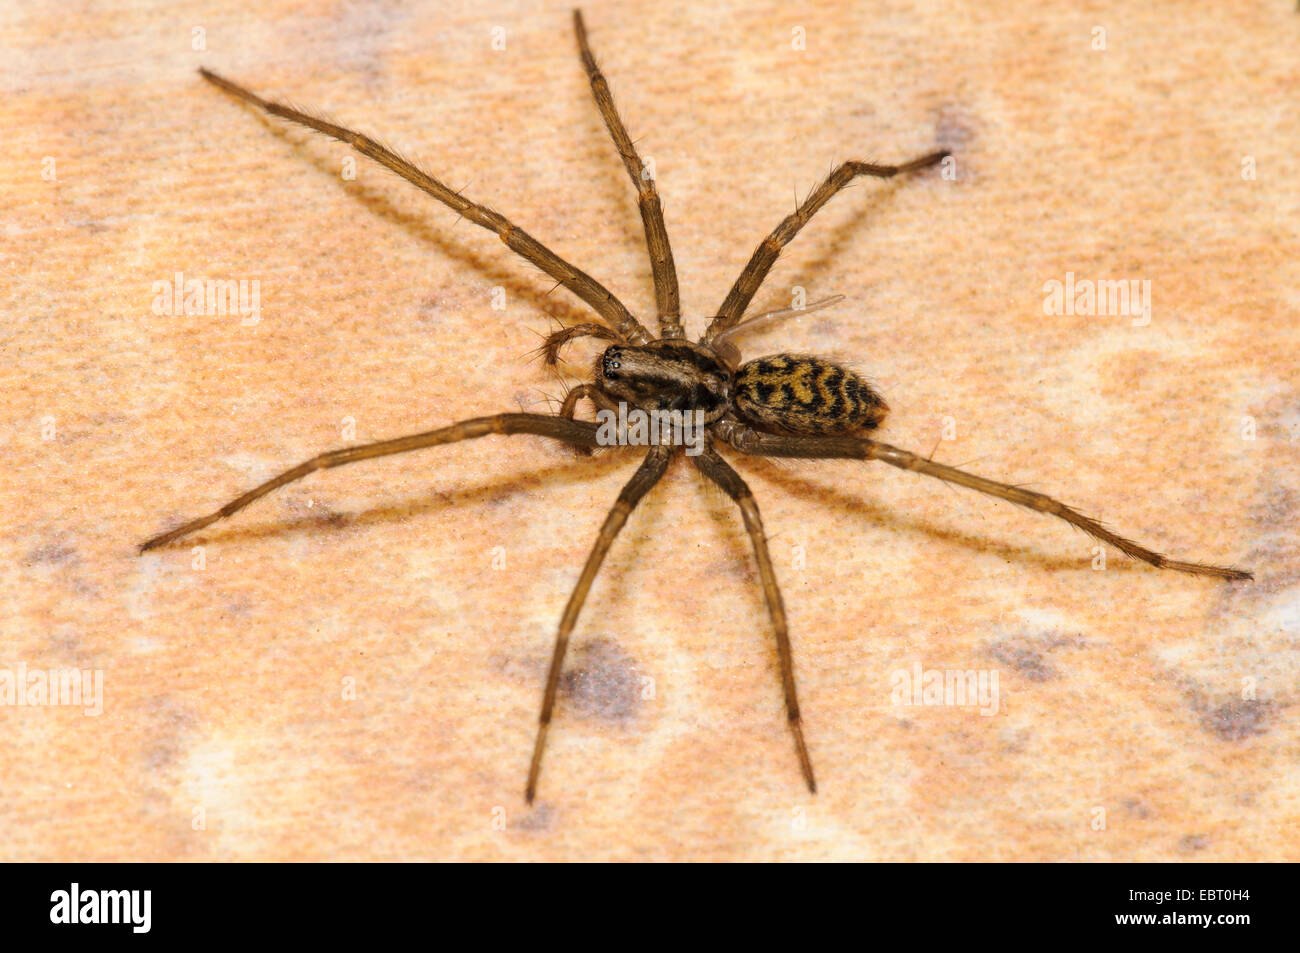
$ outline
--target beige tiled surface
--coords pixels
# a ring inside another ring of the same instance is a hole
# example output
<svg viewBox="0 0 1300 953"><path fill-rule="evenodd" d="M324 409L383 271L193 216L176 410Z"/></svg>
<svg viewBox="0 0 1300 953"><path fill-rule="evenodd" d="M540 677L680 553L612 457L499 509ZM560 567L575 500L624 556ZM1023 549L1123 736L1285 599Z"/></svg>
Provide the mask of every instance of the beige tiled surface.
<svg viewBox="0 0 1300 953"><path fill-rule="evenodd" d="M755 306L780 307L796 284L847 302L755 338L750 351L790 349L849 359L880 385L893 409L882 438L927 453L953 425L936 458L1050 491L1171 554L1254 567L1258 582L1234 587L1110 561L1097 573L1089 539L1049 520L878 466L741 463L763 507L793 627L798 673L821 794L804 793L783 722L771 640L747 543L729 503L677 466L627 527L581 619L536 809L520 797L553 627L604 511L634 464L626 453L586 462L527 438L488 441L316 475L202 535L204 570L186 546L137 558L134 543L345 437L378 439L518 405L540 410L560 386L527 357L550 318L583 319L581 306L479 231L369 164L342 180L346 149L265 123L198 80L198 63L377 133L553 245L643 313L652 299L633 196L584 87L564 6L532 5L269 2L246 4L22 5L5 14L0 203L4 207L0 520L0 669L79 666L104 672L104 712L0 707L0 851L6 859L545 858L1300 859L1300 739L1296 726L1300 566L1293 535L1300 492L1298 205L1296 12L1291 4L1132 5L825 3L814 16L771 4L693 11L662 4L588 6L591 36L639 148L655 160L691 328L718 303L756 241L837 159L903 159L942 143L958 153L957 182L868 183L834 200L782 259ZM914 665L999 672L1000 712L891 705L890 676ZM152 313L152 284L174 275L260 280L262 321ZM1042 285L1065 276L1151 281L1153 319L1044 315Z"/></svg>

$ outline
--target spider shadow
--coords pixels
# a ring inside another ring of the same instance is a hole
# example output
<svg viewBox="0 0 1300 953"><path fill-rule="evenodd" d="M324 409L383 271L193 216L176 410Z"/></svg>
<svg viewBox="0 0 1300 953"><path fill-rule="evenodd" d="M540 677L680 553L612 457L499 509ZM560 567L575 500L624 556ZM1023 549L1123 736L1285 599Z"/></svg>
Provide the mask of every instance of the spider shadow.
<svg viewBox="0 0 1300 953"><path fill-rule="evenodd" d="M523 281L517 271L471 250L463 244L453 241L431 225L426 217L401 210L380 189L354 182L345 191L374 215L398 225L448 258L474 270L533 306L539 312L574 324L591 319L592 315L578 304L564 299L554 299L531 283ZM861 210L832 229L822 252L803 266L801 272L809 282L827 277L834 261L860 228L891 200L895 192L912 176L882 180ZM308 163L333 180L338 181L327 157L310 145L314 138L311 134L280 121L254 106L241 103L267 130L285 142ZM615 167L606 162L599 162L601 182L608 191L612 204L625 211L631 209L629 189L614 187L622 178ZM639 239L631 223L636 220L634 216L620 215L621 237L635 243ZM586 151L595 159L596 148L592 142ZM314 116L329 118L324 112L315 109ZM865 183L855 183L842 191L849 191ZM933 170L927 170L922 175L933 174ZM406 181L393 174L396 181Z"/></svg>
<svg viewBox="0 0 1300 953"><path fill-rule="evenodd" d="M820 252L802 264L793 255L779 259L787 262L799 278L798 283L810 287L822 287L833 292L834 279L843 271L834 269L835 262L841 259L846 248L850 248L860 229L869 227L870 222L894 200L895 192L908 186L908 177L883 180L868 179L864 182L859 181L842 190L846 193L869 184L877 186L853 215L830 227ZM775 330L786 327L784 322L758 329L745 337L741 349L744 360L782 349L777 345L764 343L764 338ZM852 365L857 358L834 349L829 355ZM841 194L836 197L848 201L850 196ZM921 175L931 174L934 170L925 170ZM877 333L887 333L881 328Z"/></svg>
<svg viewBox="0 0 1300 953"><path fill-rule="evenodd" d="M845 188L837 197L849 200L848 193L867 184L878 184L857 212L853 215L834 225L826 236L822 252L807 262L800 270L810 284L816 281L835 277L830 274L832 264L861 229L892 201L896 192L907 185L907 178L895 178L882 181L867 179L865 184L860 180ZM922 176L931 171L926 169Z"/></svg>
<svg viewBox="0 0 1300 953"><path fill-rule="evenodd" d="M461 486L434 491L432 498L418 498L367 509L359 514L350 514L326 508L317 513L258 524L223 528L218 535L196 537L194 542L175 542L162 549L185 545L201 545L197 540L206 538L207 543L244 543L297 535L319 535L323 529L353 530L476 505L489 506L497 505L518 494L525 494L541 483L567 485L610 473L620 464L626 467L631 462L627 454L599 452L588 458L581 458L519 475L512 475L469 487Z"/></svg>
<svg viewBox="0 0 1300 953"><path fill-rule="evenodd" d="M573 323L592 320L596 317L579 304L564 299L550 298L550 291L540 291L535 282L525 280L518 270L474 251L462 243L456 242L431 223L425 215L403 211L380 188L353 181L344 184L330 164L330 158L314 146L319 137L275 118L248 104L238 103L268 130L290 146L304 161L332 180L351 198L377 217L397 225L448 258L479 273L495 285L501 286L517 299L528 303L539 313ZM551 282L549 277L512 252L509 261L528 266ZM392 180L417 191L417 187L391 172ZM312 115L328 119L327 114L319 110L311 110ZM370 165L378 171L388 171L373 161ZM438 208L446 208L431 198Z"/></svg>
<svg viewBox="0 0 1300 953"><path fill-rule="evenodd" d="M738 506L717 484L696 471L699 497L701 501L699 509L718 530L718 537L726 551L727 560L720 571L740 581L748 588L757 585L758 605L762 611L766 612L763 593L759 581L759 570L754 558L752 544L744 526L743 517ZM780 535L765 523L765 536L769 543Z"/></svg>
<svg viewBox="0 0 1300 953"><path fill-rule="evenodd" d="M595 616L589 617L583 639L599 633L599 624L608 625L612 613L628 611L619 597L620 593L631 591L638 586L654 585L669 586L671 582L666 583L649 581L657 574L664 579L667 567L657 563L646 564L641 557L645 541L673 533L673 526L664 527L664 521L680 508L667 497L671 473L680 469L681 459L675 459L670 464L667 472L656 487L638 505L617 538L593 584L588 596L587 606L603 594L606 601L601 624L595 621ZM631 462L644 456L644 452L624 455L623 459ZM594 535L597 525L592 525L590 542L594 542ZM580 620L575 636L584 628ZM644 446L629 449L644 451ZM616 550L621 554L614 558Z"/></svg>
<svg viewBox="0 0 1300 953"><path fill-rule="evenodd" d="M817 482L794 470L790 462L750 456L746 458L746 469L757 470L763 478L779 485L804 499L818 502L841 513L864 514L876 524L892 530L924 534L937 540L996 555L1010 562L1035 564L1042 569L1052 571L1071 571L1080 569L1080 559L1052 555L942 526L929 520L903 515L884 509L859 495ZM1113 566L1127 570L1140 570L1144 567L1126 559L1116 559Z"/></svg>
<svg viewBox="0 0 1300 953"><path fill-rule="evenodd" d="M592 137L585 140L575 160L581 159L600 171L588 179L589 185L598 181L610 216L601 223L605 226L615 225L618 239L638 249L643 258L643 265L648 269L650 265L636 199L636 188L629 180L617 152L610 141L593 103L592 109L597 118L590 129L583 129ZM646 287L653 287L653 277L647 273L642 284ZM603 135L597 138L596 131ZM661 203L666 201L661 194Z"/></svg>

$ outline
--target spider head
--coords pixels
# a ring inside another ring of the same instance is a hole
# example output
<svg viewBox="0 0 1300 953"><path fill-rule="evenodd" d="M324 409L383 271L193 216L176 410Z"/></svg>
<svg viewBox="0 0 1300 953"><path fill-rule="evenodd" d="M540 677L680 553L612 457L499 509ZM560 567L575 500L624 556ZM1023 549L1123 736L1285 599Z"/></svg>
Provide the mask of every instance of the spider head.
<svg viewBox="0 0 1300 953"><path fill-rule="evenodd" d="M642 410L701 410L709 423L725 414L729 404L732 373L708 348L682 340L662 340L639 346L615 345L605 350L596 363L596 384L607 394Z"/></svg>

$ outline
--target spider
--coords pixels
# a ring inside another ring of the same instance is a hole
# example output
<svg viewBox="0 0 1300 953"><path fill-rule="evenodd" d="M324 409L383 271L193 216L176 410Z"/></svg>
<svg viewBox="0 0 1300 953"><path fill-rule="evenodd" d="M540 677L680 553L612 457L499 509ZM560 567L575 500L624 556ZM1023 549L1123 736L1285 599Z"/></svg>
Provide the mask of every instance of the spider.
<svg viewBox="0 0 1300 953"><path fill-rule="evenodd" d="M576 418L577 404L584 398L606 413L620 405L644 412L691 412L706 425L700 452L687 458L736 503L753 548L776 644L785 707L799 765L810 793L818 788L804 737L785 611L757 503L748 485L716 449L722 445L742 454L785 458L873 460L966 487L1061 519L1130 556L1156 567L1230 580L1253 579L1248 571L1171 559L1118 534L1047 495L988 479L870 438L888 411L885 401L854 371L817 357L780 354L742 363L731 338L739 330L793 313L794 309L742 317L782 250L835 194L860 176L887 178L925 170L949 156L940 150L894 166L849 160L839 165L757 247L698 342L687 340L681 321L677 277L658 192L618 114L607 82L592 54L580 10L572 15L579 53L598 108L635 187L653 274L659 334L656 338L610 291L494 210L466 198L376 140L293 107L270 101L202 67L202 78L253 107L341 140L485 229L591 307L602 321L563 328L547 336L542 349L548 366L556 366L562 346L585 336L611 342L595 362L591 380L569 390L557 414L505 413L469 419L431 431L322 453L251 489L211 513L151 538L139 547L142 552L160 547L234 514L269 493L318 470L490 435L526 434L548 438L589 453L605 443L596 424ZM636 506L684 449L665 431L649 449L608 513L561 617L548 672L525 790L526 802L533 803L566 650L581 608L609 549Z"/></svg>

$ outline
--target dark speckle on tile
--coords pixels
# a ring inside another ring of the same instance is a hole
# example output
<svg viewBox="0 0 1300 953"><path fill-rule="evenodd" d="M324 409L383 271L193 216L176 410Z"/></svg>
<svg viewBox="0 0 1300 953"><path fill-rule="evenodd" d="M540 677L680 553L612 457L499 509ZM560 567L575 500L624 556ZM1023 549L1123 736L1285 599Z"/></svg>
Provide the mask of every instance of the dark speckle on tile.
<svg viewBox="0 0 1300 953"><path fill-rule="evenodd" d="M1124 801L1122 805L1129 816L1139 819L1146 819L1151 817L1151 810L1144 802L1137 798L1129 798Z"/></svg>
<svg viewBox="0 0 1300 953"><path fill-rule="evenodd" d="M1039 648L1024 639L1012 637L997 642L990 646L989 653L992 658L1001 663L1009 666L1030 681L1046 681L1058 677L1058 673Z"/></svg>
<svg viewBox="0 0 1300 953"><path fill-rule="evenodd" d="M553 819L554 812L549 803L539 802L535 807L522 816L512 825L515 829L525 831L536 831L548 829Z"/></svg>
<svg viewBox="0 0 1300 953"><path fill-rule="evenodd" d="M199 720L192 710L167 695L153 697L147 704L151 730L144 752L146 767L156 771L171 768L186 749L190 735L198 728Z"/></svg>
<svg viewBox="0 0 1300 953"><path fill-rule="evenodd" d="M940 109L936 122L936 139L941 147L955 153L967 152L975 136L972 122L963 110L948 103Z"/></svg>
<svg viewBox="0 0 1300 953"><path fill-rule="evenodd" d="M69 544L60 540L52 540L31 550L26 557L27 564L67 564L77 562L76 549Z"/></svg>
<svg viewBox="0 0 1300 953"><path fill-rule="evenodd" d="M420 319L427 321L436 317L441 309L445 306L445 302L435 295L427 295L422 297L418 303L417 310L417 314Z"/></svg>
<svg viewBox="0 0 1300 953"><path fill-rule="evenodd" d="M81 637L80 632L73 627L61 626L56 631L49 632L46 642L50 657L65 665L72 665L80 669L94 668L94 656Z"/></svg>
<svg viewBox="0 0 1300 953"><path fill-rule="evenodd" d="M1182 836L1178 843L1178 849L1184 853L1194 853L1205 850L1209 847L1209 840L1207 836L1202 834L1190 834Z"/></svg>
<svg viewBox="0 0 1300 953"><path fill-rule="evenodd" d="M1203 713L1201 721L1203 728L1225 741L1239 741L1251 736L1264 733L1272 714L1273 705L1268 702L1253 699L1229 701Z"/></svg>
<svg viewBox="0 0 1300 953"><path fill-rule="evenodd" d="M625 721L635 715L640 703L641 693L640 679L634 661L613 641L604 638L594 640L578 651L576 660L563 673L560 684L560 691L580 716L594 717L606 720Z"/></svg>

